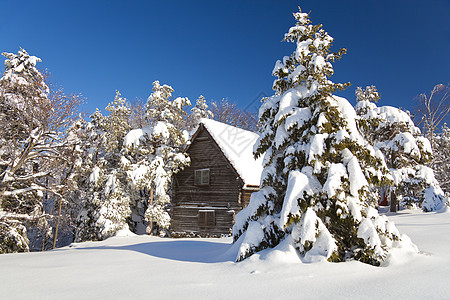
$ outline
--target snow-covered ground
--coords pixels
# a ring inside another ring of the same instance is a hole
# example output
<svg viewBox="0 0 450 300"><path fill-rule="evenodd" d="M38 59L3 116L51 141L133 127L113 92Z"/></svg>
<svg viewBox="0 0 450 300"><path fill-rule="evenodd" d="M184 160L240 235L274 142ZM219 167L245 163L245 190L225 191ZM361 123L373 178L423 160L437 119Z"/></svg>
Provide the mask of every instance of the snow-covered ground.
<svg viewBox="0 0 450 300"><path fill-rule="evenodd" d="M240 263L233 263L237 250L231 244L231 239L173 239L144 236L119 236L100 242L86 242L43 253L28 253L0 255L0 299L219 299L349 299L450 299L450 211L438 213L426 213L408 210L389 216L401 232L409 235L421 252L417 254L394 253L385 267L374 267L357 262L335 263L301 263L288 251L265 251Z"/></svg>

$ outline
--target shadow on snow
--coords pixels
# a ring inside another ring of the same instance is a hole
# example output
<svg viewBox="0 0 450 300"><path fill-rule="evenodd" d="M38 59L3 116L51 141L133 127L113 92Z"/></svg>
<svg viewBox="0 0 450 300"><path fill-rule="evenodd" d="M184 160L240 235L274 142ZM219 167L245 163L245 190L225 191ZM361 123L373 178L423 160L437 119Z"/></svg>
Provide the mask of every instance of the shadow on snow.
<svg viewBox="0 0 450 300"><path fill-rule="evenodd" d="M216 263L230 261L234 261L236 254L232 244L221 243L208 241L190 240L183 240L181 241L173 240L163 241L150 242L121 246L106 246L75 248L75 250L116 250L133 251L152 256L171 260L191 262L208 263Z"/></svg>

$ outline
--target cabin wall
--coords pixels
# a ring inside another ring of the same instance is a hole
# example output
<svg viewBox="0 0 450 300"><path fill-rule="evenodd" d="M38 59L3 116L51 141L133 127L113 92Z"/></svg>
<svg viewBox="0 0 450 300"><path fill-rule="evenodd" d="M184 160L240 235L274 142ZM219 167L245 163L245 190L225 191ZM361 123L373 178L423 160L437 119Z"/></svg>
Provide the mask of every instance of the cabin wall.
<svg viewBox="0 0 450 300"><path fill-rule="evenodd" d="M173 205L172 218L172 230L175 232L191 232L203 235L212 235L229 234L234 222L234 215L243 208L241 201L241 189L244 184L236 172L228 162L219 148L207 131L202 126L187 151L191 159L191 165L178 173L174 176L172 201ZM210 185L194 185L194 170L210 168ZM212 209L215 213L215 222L214 226L203 227L199 226L199 211L204 211Z"/></svg>
<svg viewBox="0 0 450 300"><path fill-rule="evenodd" d="M252 190L248 190L246 189L241 191L241 203L243 207L245 207L249 205L249 203L251 196L252 193L257 191L259 189L255 188L250 189Z"/></svg>

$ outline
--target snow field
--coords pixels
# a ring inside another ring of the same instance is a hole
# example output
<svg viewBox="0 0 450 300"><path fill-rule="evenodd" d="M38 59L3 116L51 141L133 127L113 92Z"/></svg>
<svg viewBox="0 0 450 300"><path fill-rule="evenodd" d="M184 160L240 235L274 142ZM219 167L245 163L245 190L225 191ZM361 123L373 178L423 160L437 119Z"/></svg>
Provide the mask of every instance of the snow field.
<svg viewBox="0 0 450 300"><path fill-rule="evenodd" d="M124 234L99 242L88 242L73 244L68 247L42 253L7 254L0 256L0 299L106 299L307 299L350 299L448 299L450 288L446 280L450 275L450 258L448 254L450 243L450 212L424 213L418 209L389 216L401 232L407 234L418 247L421 252L417 254L406 253L394 248L382 267L375 267L355 261L340 263L301 263L289 243L281 243L277 248L260 252L239 263L234 263L239 245L231 245L231 238L215 239L173 239L130 235Z"/></svg>

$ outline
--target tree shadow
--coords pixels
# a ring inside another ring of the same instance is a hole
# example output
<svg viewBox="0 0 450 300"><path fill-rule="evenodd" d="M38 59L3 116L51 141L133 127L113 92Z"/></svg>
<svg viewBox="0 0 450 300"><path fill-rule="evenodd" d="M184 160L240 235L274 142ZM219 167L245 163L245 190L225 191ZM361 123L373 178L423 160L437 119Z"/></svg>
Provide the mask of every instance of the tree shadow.
<svg viewBox="0 0 450 300"><path fill-rule="evenodd" d="M233 244L229 244L216 242L195 240L170 240L168 241L157 241L121 246L105 246L76 248L73 250L113 250L132 251L160 258L188 262L211 263L217 263L230 261L234 261L236 255Z"/></svg>

